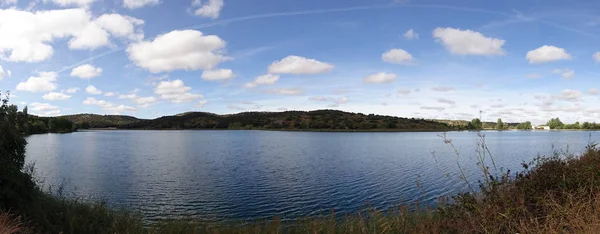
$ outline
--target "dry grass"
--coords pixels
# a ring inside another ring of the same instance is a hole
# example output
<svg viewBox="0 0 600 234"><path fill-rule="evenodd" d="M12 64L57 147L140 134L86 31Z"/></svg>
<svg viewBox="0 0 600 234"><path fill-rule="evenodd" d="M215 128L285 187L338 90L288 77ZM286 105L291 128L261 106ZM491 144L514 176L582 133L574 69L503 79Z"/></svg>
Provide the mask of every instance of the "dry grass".
<svg viewBox="0 0 600 234"><path fill-rule="evenodd" d="M29 233L29 230L26 228L22 222L20 217L18 216L13 215L9 213L0 213L0 234L8 234L25 233Z"/></svg>

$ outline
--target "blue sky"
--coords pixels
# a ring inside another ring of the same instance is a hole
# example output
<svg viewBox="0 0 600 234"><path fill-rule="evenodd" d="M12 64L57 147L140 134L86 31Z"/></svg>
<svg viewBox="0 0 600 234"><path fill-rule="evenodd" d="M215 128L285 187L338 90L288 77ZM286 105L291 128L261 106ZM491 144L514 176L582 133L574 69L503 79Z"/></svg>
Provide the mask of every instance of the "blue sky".
<svg viewBox="0 0 600 234"><path fill-rule="evenodd" d="M597 41L600 37L600 19L595 1L447 1L333 0L329 1L221 0L33 0L0 0L0 90L11 90L13 103L28 105L32 113L49 116L80 113L121 114L150 118L190 111L204 111L224 114L245 111L271 111L329 109L410 117L457 119L470 119L478 116L481 109L485 120L526 121L541 123L557 115L567 122L598 121L600 114L597 95L600 55Z"/></svg>

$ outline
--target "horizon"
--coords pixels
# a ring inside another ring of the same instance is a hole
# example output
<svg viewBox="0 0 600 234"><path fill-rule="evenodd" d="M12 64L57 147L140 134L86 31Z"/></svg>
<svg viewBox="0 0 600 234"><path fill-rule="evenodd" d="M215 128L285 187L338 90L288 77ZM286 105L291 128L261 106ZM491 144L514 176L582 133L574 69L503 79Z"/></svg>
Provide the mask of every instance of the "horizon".
<svg viewBox="0 0 600 234"><path fill-rule="evenodd" d="M451 4L438 0L378 0L366 5L359 0L322 2L313 0L287 4L272 0L233 2L226 0L194 0L173 2L161 0L122 0L114 1L92 0L0 0L0 20L11 24L0 24L0 91L10 90L13 104L29 106L30 113L41 116L59 116L86 113L104 115L118 114L150 119L190 112L208 112L222 115L246 112L280 112L290 110L306 111L326 109L400 117L445 120L472 120L483 111L482 121L493 122L499 118L512 123L529 121L538 126L557 116L565 122L598 122L600 115L597 81L600 51L595 44L600 35L600 19L593 9L594 1L572 3L555 0L545 2L543 6L514 0L498 2L455 1Z"/></svg>

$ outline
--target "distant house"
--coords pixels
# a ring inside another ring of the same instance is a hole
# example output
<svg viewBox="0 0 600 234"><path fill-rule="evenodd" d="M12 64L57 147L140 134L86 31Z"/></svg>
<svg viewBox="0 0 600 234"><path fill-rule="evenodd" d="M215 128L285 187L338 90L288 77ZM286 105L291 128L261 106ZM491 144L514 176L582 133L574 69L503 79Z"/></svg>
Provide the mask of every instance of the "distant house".
<svg viewBox="0 0 600 234"><path fill-rule="evenodd" d="M550 127L548 126L542 125L538 125L540 126L535 126L534 129L537 130L550 130Z"/></svg>

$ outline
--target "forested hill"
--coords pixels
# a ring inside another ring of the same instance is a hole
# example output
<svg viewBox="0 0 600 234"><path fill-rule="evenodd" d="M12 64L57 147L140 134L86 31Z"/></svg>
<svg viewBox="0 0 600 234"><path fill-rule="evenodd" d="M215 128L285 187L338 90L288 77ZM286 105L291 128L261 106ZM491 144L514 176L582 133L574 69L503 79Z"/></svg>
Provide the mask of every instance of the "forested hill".
<svg viewBox="0 0 600 234"><path fill-rule="evenodd" d="M141 121L143 120L131 116L117 115L107 115L85 114L78 114L76 115L70 115L60 116L60 118L65 118L72 122L81 128L99 128L120 127L129 124Z"/></svg>
<svg viewBox="0 0 600 234"><path fill-rule="evenodd" d="M321 130L340 131L379 130L383 131L422 130L449 130L454 128L447 124L429 120L410 118L404 118L376 115L366 115L358 113L351 113L333 110L317 110L308 112L300 111L270 112L245 112L236 114L224 115L220 115L202 112L190 112L172 116L167 116L151 120L144 120L124 125L118 128L133 129L262 129L285 130Z"/></svg>

